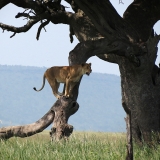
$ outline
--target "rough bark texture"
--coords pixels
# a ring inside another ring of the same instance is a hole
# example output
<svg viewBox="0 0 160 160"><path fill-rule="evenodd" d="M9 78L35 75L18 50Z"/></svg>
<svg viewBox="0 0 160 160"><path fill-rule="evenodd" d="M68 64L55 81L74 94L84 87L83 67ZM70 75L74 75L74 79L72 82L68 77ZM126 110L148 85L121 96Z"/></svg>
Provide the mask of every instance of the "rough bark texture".
<svg viewBox="0 0 160 160"><path fill-rule="evenodd" d="M33 0L0 0L0 8L2 8L9 3L12 3L17 6L24 8L28 8L36 14L32 15L25 12L17 14L16 18L22 17L26 17L29 19L26 25L19 28L0 23L0 27L9 31L14 32L13 36L17 33L28 31L34 24L40 21L42 22L37 33L38 40L42 26L49 24L49 22L56 24L61 23L70 25L70 35L71 43L73 39L74 34L80 42L69 54L69 65L84 63L92 56L97 56L103 60L118 64L120 69L121 77L122 100L128 107L129 105L132 114L131 121L133 138L137 141L141 142L143 138L145 142L150 142L152 139L152 133L159 134L160 126L160 110L159 112L160 104L160 83L159 68L154 64L157 56L157 45L160 39L160 36L154 35L153 26L160 18L160 0L134 0L126 10L123 17L120 17L112 5L109 0L100 1L98 0L66 0L72 8L74 12L66 12L62 5L59 3L59 7L52 2L50 3L45 3L41 0L31 1ZM76 100L78 96L78 90L80 82L74 87L74 95L73 99ZM70 131L72 127L68 127Z"/></svg>
<svg viewBox="0 0 160 160"><path fill-rule="evenodd" d="M78 103L69 98L62 97L59 102L58 100L55 105L52 108L55 114L55 117L53 122L53 126L51 130L50 135L52 140L59 140L63 138L67 139L71 134L73 130L73 126L67 124L69 117L77 111L79 107Z"/></svg>

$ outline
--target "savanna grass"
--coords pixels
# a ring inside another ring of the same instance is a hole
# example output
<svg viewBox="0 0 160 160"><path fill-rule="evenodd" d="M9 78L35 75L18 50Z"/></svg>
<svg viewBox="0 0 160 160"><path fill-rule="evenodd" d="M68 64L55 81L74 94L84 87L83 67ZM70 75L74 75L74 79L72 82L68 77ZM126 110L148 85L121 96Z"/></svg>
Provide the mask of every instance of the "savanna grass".
<svg viewBox="0 0 160 160"><path fill-rule="evenodd" d="M125 134L121 133L112 133L90 132L76 132L70 137L69 141L50 142L49 133L46 131L42 133L31 137L25 138L12 138L6 141L0 141L0 160L53 160L51 159L58 160L125 160L126 152L126 138ZM148 148L147 146L141 147L134 145L134 154L135 160L160 160L160 147L156 148Z"/></svg>

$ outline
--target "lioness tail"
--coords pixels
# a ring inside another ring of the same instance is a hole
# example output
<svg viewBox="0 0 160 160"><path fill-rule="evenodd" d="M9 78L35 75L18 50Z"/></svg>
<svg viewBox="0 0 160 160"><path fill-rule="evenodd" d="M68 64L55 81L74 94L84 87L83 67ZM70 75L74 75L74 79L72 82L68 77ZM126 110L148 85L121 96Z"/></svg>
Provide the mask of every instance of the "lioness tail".
<svg viewBox="0 0 160 160"><path fill-rule="evenodd" d="M40 91L44 88L45 84L45 74L43 77L43 82L42 86L38 91L35 86L33 89L38 92L39 91Z"/></svg>

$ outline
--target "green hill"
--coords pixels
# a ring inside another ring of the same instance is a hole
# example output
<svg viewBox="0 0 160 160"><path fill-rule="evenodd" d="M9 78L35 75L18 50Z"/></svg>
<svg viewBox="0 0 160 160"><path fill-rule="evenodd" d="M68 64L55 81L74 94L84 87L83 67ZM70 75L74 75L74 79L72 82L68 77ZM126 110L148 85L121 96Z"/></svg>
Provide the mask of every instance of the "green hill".
<svg viewBox="0 0 160 160"><path fill-rule="evenodd" d="M0 119L3 123L0 123L0 127L4 126L13 125L18 125L32 123L36 121L44 115L56 101L56 99L53 95L51 89L47 81L44 89L40 92L34 92L33 87L41 88L42 82L42 78L46 68L17 66L0 65ZM91 73L90 76L83 76L79 91L79 96L77 102L79 103L80 107L77 113L70 117L69 124L73 125L76 130L98 131L117 132L125 132L125 120L124 122L125 113L121 105L120 77L118 76L109 74Z"/></svg>

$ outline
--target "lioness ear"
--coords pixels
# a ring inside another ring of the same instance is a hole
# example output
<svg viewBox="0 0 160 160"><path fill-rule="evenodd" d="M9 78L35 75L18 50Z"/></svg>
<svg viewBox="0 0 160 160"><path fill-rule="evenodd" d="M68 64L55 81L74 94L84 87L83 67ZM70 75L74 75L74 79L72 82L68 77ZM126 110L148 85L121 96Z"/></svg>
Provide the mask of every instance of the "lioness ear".
<svg viewBox="0 0 160 160"><path fill-rule="evenodd" d="M80 64L83 66L81 67L85 66L85 63Z"/></svg>

